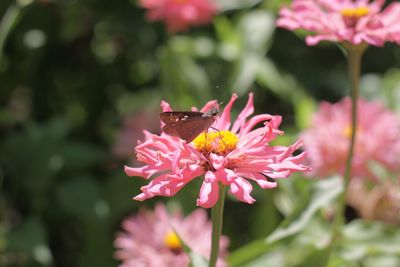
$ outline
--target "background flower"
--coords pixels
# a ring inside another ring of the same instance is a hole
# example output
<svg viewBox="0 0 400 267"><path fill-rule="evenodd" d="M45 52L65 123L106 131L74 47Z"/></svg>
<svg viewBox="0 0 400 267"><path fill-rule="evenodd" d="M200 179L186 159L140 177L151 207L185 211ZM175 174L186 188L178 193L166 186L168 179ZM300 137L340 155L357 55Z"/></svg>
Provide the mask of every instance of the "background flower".
<svg viewBox="0 0 400 267"><path fill-rule="evenodd" d="M166 24L168 32L174 33L184 31L190 27L209 23L214 15L216 14L217 10L216 6L209 0L141 0L140 3L142 7L148 9L147 18L152 21L164 21Z"/></svg>
<svg viewBox="0 0 400 267"><path fill-rule="evenodd" d="M179 236L183 241L193 252L206 258L209 257L211 238L211 223L207 218L206 210L198 209L185 217L179 212L169 214L164 205L158 204L153 211L140 211L139 214L129 217L122 222L122 231L117 236L114 244L117 249L115 257L122 261L121 267L166 267L177 266L182 267L189 266L189 257L184 251L178 237ZM220 243L220 258L218 262L218 267L224 267L226 264L223 259L227 252L228 241L227 237L222 236Z"/></svg>
<svg viewBox="0 0 400 267"><path fill-rule="evenodd" d="M147 179L157 176L148 185L141 188L142 193L133 199L142 201L157 196L173 196L185 185L194 178L204 175L204 179L201 187L197 205L207 208L214 206L219 197L218 187L219 182L229 186L231 194L239 200L251 204L256 200L250 195L252 186L249 180L255 182L264 189L277 187L275 179L286 178L296 171L307 171L308 167L300 164L305 156L304 152L295 156L291 155L301 146L301 140L288 147L282 146L269 146L269 142L275 138L277 134L283 134L277 129L281 122L281 117L267 114L260 114L247 119L254 111L253 96L251 92L248 102L233 124L231 124L230 113L237 96L235 93L213 126L218 131L200 135L189 144L180 139L163 134L159 136L146 132L146 140L136 147L137 159L147 164L142 167L133 168L126 166L124 171L130 176L141 176ZM217 104L216 101L209 101L201 111L205 112ZM167 103L162 102L163 111L169 111L170 107ZM253 129L260 124L264 126Z"/></svg>
<svg viewBox="0 0 400 267"><path fill-rule="evenodd" d="M371 220L377 220L392 224L400 225L400 178L383 180L378 184L376 184L372 187L367 185L365 181L358 179L354 179L350 182L347 194L347 203L351 206L359 213L361 217Z"/></svg>
<svg viewBox="0 0 400 267"><path fill-rule="evenodd" d="M278 26L291 30L302 29L313 32L313 35L306 36L306 41L308 45L314 45L323 40L338 42L346 41L356 45L363 43L368 43L375 46L382 46L386 40L400 43L400 3L392 3L383 10L384 0L371 1L359 0L355 1L351 0L294 0L290 7L285 7L280 10L280 17L277 22Z"/></svg>
<svg viewBox="0 0 400 267"><path fill-rule="evenodd" d="M159 114L155 112L142 111L138 111L140 112L129 114L125 114L122 119L120 128L118 130L115 135L115 141L112 147L112 154L118 158L124 160L131 156L131 155L134 150L135 144L137 144L137 141L143 137L143 133L142 128L150 129L155 131L160 128L158 128L158 122L156 122L152 119Z"/></svg>
<svg viewBox="0 0 400 267"><path fill-rule="evenodd" d="M400 121L395 114L384 108L379 102L369 102L360 98L357 105L359 117L357 123L358 130L356 138L355 153L352 163L352 175L362 177L376 178L369 167L372 162L378 163L392 171L400 171ZM350 98L346 97L340 102L333 104L326 102L321 103L319 108L312 121L312 126L301 135L304 140L305 149L309 152L308 156L312 170L311 174L315 176L326 176L338 173L343 173L349 145L351 132L350 113L351 102Z"/></svg>

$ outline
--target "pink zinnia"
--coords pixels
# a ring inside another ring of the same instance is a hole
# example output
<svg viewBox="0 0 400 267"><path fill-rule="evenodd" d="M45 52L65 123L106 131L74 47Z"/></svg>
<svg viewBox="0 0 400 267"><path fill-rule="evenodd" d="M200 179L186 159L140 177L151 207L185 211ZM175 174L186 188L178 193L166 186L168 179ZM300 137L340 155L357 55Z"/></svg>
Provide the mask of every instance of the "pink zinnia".
<svg viewBox="0 0 400 267"><path fill-rule="evenodd" d="M210 221L208 220L206 211L199 208L184 218L180 212L169 214L164 205L158 204L155 208L154 212L141 210L137 215L129 217L123 221L122 226L123 231L118 234L114 244L117 249L115 257L123 262L119 267L169 267L174 266L185 267L189 266L189 257L183 250L183 245L180 240L181 239L195 254L208 258L210 252L211 234L212 226ZM226 262L222 259L227 253L228 239L223 235L220 242L220 257L217 264L218 267L227 267Z"/></svg>
<svg viewBox="0 0 400 267"><path fill-rule="evenodd" d="M125 159L131 156L132 152L134 151L134 147L138 140L143 137L142 129L144 128L156 130L159 129L159 123L151 119L156 115L154 112L144 111L140 111L134 114L124 114L122 120L122 125L118 130L115 135L115 141L112 147L112 154L121 159Z"/></svg>
<svg viewBox="0 0 400 267"><path fill-rule="evenodd" d="M366 178L376 178L370 168L373 162L377 163L387 168L392 171L400 171L400 120L395 114L384 108L379 102L369 102L359 98L357 106L358 119L357 122L357 131L354 156L352 162L352 176L356 176ZM326 102L321 103L319 110L314 116L311 128L306 131L302 134L312 169L311 175L320 176L328 176L337 173L343 173L348 152L351 132L351 121L350 117L351 101L349 97L345 97L342 101L335 104L331 104Z"/></svg>
<svg viewBox="0 0 400 267"><path fill-rule="evenodd" d="M164 21L167 27L167 31L173 33L185 31L190 27L209 23L217 12L216 6L208 0L140 0L141 7L148 9L147 18L151 21Z"/></svg>
<svg viewBox="0 0 400 267"><path fill-rule="evenodd" d="M366 219L382 221L387 223L400 225L400 177L393 179L386 177L384 177L380 182L371 187L365 180L355 179L351 180L346 194L347 196L347 203L354 208L361 217Z"/></svg>
<svg viewBox="0 0 400 267"><path fill-rule="evenodd" d="M142 201L157 196L173 196L189 182L194 179L204 175L203 182L201 187L197 205L207 208L213 207L219 198L218 187L218 182L230 187L230 193L239 200L251 204L256 200L251 197L252 186L249 180L255 182L264 189L273 188L278 185L274 179L286 178L294 172L299 171L307 171L308 167L301 164L305 154L291 155L302 145L301 140L288 147L282 146L271 146L267 144L278 135L283 133L277 129L281 122L281 117L267 114L262 114L246 119L254 112L253 101L253 94L249 94L249 99L246 106L238 116L235 122L231 125L230 115L232 106L237 98L235 93L219 117L215 122L212 128L220 130L201 134L190 143L163 133L159 136L146 132L146 140L136 147L137 156L138 160L144 162L145 166L137 168L125 166L125 172L130 176L142 176L147 179L155 177L148 185L141 188L142 193L133 199ZM205 112L218 105L215 100L207 103L200 111ZM171 111L169 104L162 102L162 111ZM262 126L254 129L257 124Z"/></svg>
<svg viewBox="0 0 400 267"><path fill-rule="evenodd" d="M386 41L390 41L400 43L400 3L393 3L383 9L384 0L371 1L367 0L294 0L290 8L285 7L280 10L280 17L277 22L278 26L291 30L301 29L313 32L313 35L305 37L308 45L314 45L323 40L338 42L349 42L355 45L366 43L376 46L382 46Z"/></svg>

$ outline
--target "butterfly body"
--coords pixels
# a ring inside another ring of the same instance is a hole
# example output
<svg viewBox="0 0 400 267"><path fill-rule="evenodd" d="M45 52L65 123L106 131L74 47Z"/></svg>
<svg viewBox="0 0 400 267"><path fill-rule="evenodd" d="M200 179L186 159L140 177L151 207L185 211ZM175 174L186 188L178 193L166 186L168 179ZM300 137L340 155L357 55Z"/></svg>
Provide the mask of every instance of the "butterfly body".
<svg viewBox="0 0 400 267"><path fill-rule="evenodd" d="M166 134L180 138L184 140L188 143L194 139L200 134L210 128L216 119L219 111L212 109L209 112L205 113L197 111L179 111L161 112L160 117L161 121L165 124L162 129Z"/></svg>

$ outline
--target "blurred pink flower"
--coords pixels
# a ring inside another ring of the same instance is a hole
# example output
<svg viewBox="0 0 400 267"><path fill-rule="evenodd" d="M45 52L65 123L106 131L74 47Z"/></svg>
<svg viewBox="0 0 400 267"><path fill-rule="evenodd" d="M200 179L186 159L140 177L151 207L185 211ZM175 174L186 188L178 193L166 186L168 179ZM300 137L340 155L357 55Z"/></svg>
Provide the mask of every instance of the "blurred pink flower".
<svg viewBox="0 0 400 267"><path fill-rule="evenodd" d="M201 25L209 23L217 12L216 6L209 0L140 0L141 7L148 9L147 18L151 21L164 21L167 27L167 31L171 33L186 31L189 27Z"/></svg>
<svg viewBox="0 0 400 267"><path fill-rule="evenodd" d="M280 17L277 22L277 26L292 30L301 29L313 32L313 35L306 36L306 41L308 45L314 45L323 40L338 42L342 42L346 41L356 45L363 43L367 43L376 46L382 46L387 41L396 42L400 45L400 3L393 3L384 9L385 0L378 0L374 1L362 0L294 0L290 8L284 6L280 11Z"/></svg>
<svg viewBox="0 0 400 267"><path fill-rule="evenodd" d="M184 218L178 211L170 215L163 204L158 204L153 211L140 211L137 215L129 217L123 221L122 226L123 231L118 234L114 243L117 250L115 254L116 258L122 261L121 267L168 267L175 266L184 267L189 266L189 257L183 250L183 246L179 238L195 253L206 258L209 257L211 238L211 231L212 227L211 223L207 218L206 210L198 209ZM220 243L220 257L217 264L218 267L223 267L227 266L223 258L227 254L228 238L222 235Z"/></svg>
<svg viewBox="0 0 400 267"><path fill-rule="evenodd" d="M122 125L118 130L115 136L115 141L112 147L112 154L117 157L121 159L126 159L131 156L135 146L139 139L143 138L143 128L150 129L155 131L159 129L159 123L151 119L158 113L148 111L140 111L133 114L125 114L122 119Z"/></svg>
<svg viewBox="0 0 400 267"><path fill-rule="evenodd" d="M203 183L201 187L197 205L207 208L213 207L219 198L218 186L219 182L230 187L230 193L239 200L251 204L256 200L251 197L252 185L248 180L254 181L264 189L277 187L276 178L286 178L296 171L306 171L310 169L300 163L306 154L291 155L301 146L302 142L298 141L289 147L281 146L271 146L267 143L274 139L277 134L283 134L277 128L281 122L281 117L267 114L260 114L246 120L254 112L253 101L253 94L250 95L246 106L238 116L235 122L231 126L230 115L232 106L238 96L234 94L220 116L212 126L220 131L201 134L190 143L163 133L159 136L146 132L146 140L136 147L137 156L138 160L144 162L146 166L135 168L125 166L125 172L130 176L142 176L147 179L156 176L148 185L141 188L142 193L133 199L142 201L157 196L173 196L189 182L198 177L204 175ZM214 100L207 103L200 111L205 112L218 104ZM162 111L171 111L170 105L162 101ZM261 123L263 127L253 128Z"/></svg>
<svg viewBox="0 0 400 267"><path fill-rule="evenodd" d="M370 164L373 162L380 164L392 171L400 171L400 120L395 114L384 108L379 102L369 102L359 98L358 103L357 137L356 135L355 151L352 163L352 176L368 178L376 178L370 169ZM349 146L351 130L351 121L350 117L351 101L348 96L340 102L333 104L325 102L321 103L319 110L314 116L311 128L305 131L302 135L312 170L311 175L320 176L328 176L337 173L343 174Z"/></svg>
<svg viewBox="0 0 400 267"><path fill-rule="evenodd" d="M381 181L373 186L369 185L365 180L358 179L354 179L350 181L348 189L346 193L347 199L347 203L354 208L361 217L366 219L382 221L391 224L400 225L400 177L396 179L383 179Z"/></svg>

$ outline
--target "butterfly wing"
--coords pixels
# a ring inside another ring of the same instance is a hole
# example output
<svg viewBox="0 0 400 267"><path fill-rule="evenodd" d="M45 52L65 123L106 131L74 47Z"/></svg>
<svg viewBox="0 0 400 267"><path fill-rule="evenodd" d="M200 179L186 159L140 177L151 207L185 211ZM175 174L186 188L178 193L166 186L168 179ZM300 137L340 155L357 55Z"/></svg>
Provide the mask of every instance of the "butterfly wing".
<svg viewBox="0 0 400 267"><path fill-rule="evenodd" d="M163 127L164 132L169 135L178 137L184 140L188 143L194 139L201 133L205 131L212 125L215 120L215 118L211 116L203 116L203 112L201 117L192 117L188 119L184 119L168 124Z"/></svg>
<svg viewBox="0 0 400 267"><path fill-rule="evenodd" d="M173 111L169 112L164 112L160 113L160 117L161 121L167 125L173 123L175 123L182 120L186 120L195 117L200 117L204 115L205 114L201 112L181 111Z"/></svg>

